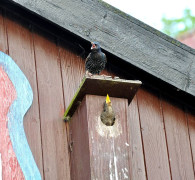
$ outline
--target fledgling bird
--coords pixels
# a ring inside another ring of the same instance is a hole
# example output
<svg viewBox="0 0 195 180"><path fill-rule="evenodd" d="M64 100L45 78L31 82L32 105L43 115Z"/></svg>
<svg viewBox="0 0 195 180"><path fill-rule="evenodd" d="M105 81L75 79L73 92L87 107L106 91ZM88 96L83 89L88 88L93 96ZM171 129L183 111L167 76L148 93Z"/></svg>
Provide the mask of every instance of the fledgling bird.
<svg viewBox="0 0 195 180"><path fill-rule="evenodd" d="M94 74L99 74L105 67L107 61L106 56L101 50L100 45L98 42L93 42L90 44L92 44L91 48L91 52L86 59L85 64L85 66L86 74L90 74L89 73L93 75Z"/></svg>
<svg viewBox="0 0 195 180"><path fill-rule="evenodd" d="M108 95L107 94L106 100L103 105L103 112L101 114L101 120L105 125L109 126L113 126L115 122L115 114L112 108L112 104Z"/></svg>

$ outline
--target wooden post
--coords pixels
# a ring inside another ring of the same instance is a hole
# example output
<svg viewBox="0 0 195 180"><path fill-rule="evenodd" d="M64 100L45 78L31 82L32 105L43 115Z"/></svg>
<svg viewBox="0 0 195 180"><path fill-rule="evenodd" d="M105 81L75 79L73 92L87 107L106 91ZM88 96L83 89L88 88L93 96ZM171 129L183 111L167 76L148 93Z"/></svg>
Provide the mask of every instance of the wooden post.
<svg viewBox="0 0 195 180"><path fill-rule="evenodd" d="M72 146L71 159L71 175L73 180L82 179L88 180L91 179L105 179L116 180L129 179L130 175L129 174L130 170L129 165L129 153L130 151L129 146L127 122L127 109L128 103L127 99L117 98L111 98L112 106L115 112L116 116L116 120L113 126L107 126L102 123L100 116L103 110L103 104L105 100L105 96L86 95L84 99L79 107L72 117L70 125L71 133Z"/></svg>

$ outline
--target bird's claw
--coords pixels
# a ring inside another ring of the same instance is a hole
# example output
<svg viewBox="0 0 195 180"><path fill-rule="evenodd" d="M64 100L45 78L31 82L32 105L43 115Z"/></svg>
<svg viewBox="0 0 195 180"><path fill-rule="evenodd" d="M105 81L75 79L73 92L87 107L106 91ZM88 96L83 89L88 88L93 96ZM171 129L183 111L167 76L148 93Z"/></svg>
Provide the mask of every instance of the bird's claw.
<svg viewBox="0 0 195 180"><path fill-rule="evenodd" d="M117 76L116 75L113 79L117 80L115 79L121 79Z"/></svg>
<svg viewBox="0 0 195 180"><path fill-rule="evenodd" d="M91 78L93 75L93 74L88 71L87 70L85 74L86 76Z"/></svg>
<svg viewBox="0 0 195 180"><path fill-rule="evenodd" d="M108 76L104 74L101 74L101 77L102 75L104 79L112 79L112 76Z"/></svg>

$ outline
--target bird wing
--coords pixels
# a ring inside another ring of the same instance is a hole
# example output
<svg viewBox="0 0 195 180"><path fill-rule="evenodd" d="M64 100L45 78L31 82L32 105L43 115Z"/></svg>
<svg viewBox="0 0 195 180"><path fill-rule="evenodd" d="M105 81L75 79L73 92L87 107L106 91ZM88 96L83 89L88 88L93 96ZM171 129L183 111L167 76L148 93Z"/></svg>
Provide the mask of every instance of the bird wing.
<svg viewBox="0 0 195 180"><path fill-rule="evenodd" d="M102 51L102 56L104 59L106 63L107 61L107 60L106 56Z"/></svg>
<svg viewBox="0 0 195 180"><path fill-rule="evenodd" d="M90 52L85 61L85 65L86 63L90 58L91 54Z"/></svg>

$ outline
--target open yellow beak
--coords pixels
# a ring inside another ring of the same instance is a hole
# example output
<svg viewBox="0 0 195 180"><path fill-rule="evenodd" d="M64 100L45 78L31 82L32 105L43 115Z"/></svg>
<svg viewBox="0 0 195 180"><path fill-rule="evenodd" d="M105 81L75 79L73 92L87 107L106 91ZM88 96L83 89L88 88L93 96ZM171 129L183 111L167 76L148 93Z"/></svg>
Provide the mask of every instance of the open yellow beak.
<svg viewBox="0 0 195 180"><path fill-rule="evenodd" d="M107 93L106 102L107 104L111 102L108 94Z"/></svg>

